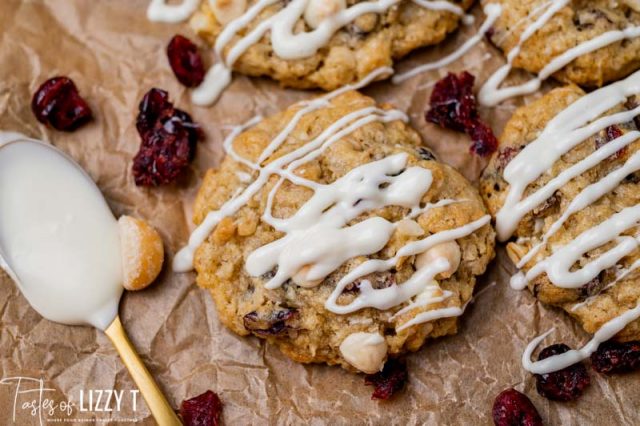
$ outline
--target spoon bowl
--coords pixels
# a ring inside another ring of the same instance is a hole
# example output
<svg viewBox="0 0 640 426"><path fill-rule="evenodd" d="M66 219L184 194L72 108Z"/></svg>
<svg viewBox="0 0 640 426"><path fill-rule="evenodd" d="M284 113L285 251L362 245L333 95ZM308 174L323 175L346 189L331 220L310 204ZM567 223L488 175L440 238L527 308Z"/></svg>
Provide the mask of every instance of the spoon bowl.
<svg viewBox="0 0 640 426"><path fill-rule="evenodd" d="M180 421L135 351L125 332L118 315L118 308L123 289L122 257L117 222L102 194L89 175L68 156L50 145L30 139L0 133L0 267L4 268L35 310L49 320L68 325L89 325L105 332L116 348L140 390L157 422L161 425L180 425Z"/></svg>

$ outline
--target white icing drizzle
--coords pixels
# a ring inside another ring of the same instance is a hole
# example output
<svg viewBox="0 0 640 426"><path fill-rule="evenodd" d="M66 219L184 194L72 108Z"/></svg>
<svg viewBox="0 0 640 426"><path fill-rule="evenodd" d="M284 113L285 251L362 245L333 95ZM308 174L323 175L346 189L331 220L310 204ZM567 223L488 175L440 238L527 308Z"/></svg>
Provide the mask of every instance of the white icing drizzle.
<svg viewBox="0 0 640 426"><path fill-rule="evenodd" d="M596 332L591 340L581 348L577 350L573 350L541 360L535 362L531 361L531 357L537 346L554 330L553 328L544 334L536 338L529 343L522 356L522 362L525 369L530 372L536 374L545 374L563 369L587 358L598 349L600 344L612 338L626 327L630 323L640 318L640 302L635 307L616 317L606 323Z"/></svg>
<svg viewBox="0 0 640 426"><path fill-rule="evenodd" d="M450 54L439 60L417 66L404 73L396 74L392 79L392 83L398 84L419 74L429 71L438 69L453 63L464 55L480 42L502 13L502 5L490 3L484 7L484 12L487 16L481 27L475 35L464 42L460 47Z"/></svg>
<svg viewBox="0 0 640 426"><path fill-rule="evenodd" d="M614 107L625 102L628 97L640 92L640 71L626 79L595 91L582 97L570 105L551 120L537 138L526 146L505 168L504 177L509 184L504 204L496 216L496 226L499 238L504 241L511 236L522 219L570 181L593 168L617 152L640 138L640 132L633 130L607 143L558 174L541 187L524 197L525 192L532 183L549 171L562 156L597 133L611 126L629 122L640 113L640 107L629 111L607 113ZM536 258L549 240L576 213L586 208L620 185L626 177L640 169L640 152L635 152L626 159L625 163L583 189L574 197L559 217L547 230L540 241L517 264L521 268L534 261L526 273L519 272L511 278L511 287L521 289L538 276L545 274L553 285L563 288L580 288L594 279L604 270L619 266L621 260L637 251L640 241L640 237L627 235L640 224L640 204L623 209L583 232L565 245L554 245L549 256L543 259ZM540 374L558 370L585 358L595 351L600 343L610 338L640 316L640 305L607 322L594 336L593 340L580 350L572 351L534 363L530 361L531 354L548 333L532 341L523 355L523 364L527 370ZM577 269L571 270L587 253L609 244L607 251ZM603 291L617 284L640 266L640 259L627 268L619 271L614 280ZM576 311L593 302L595 296L574 305L571 310Z"/></svg>
<svg viewBox="0 0 640 426"><path fill-rule="evenodd" d="M523 84L504 88L500 88L513 68L513 63L520 53L525 42L530 39L533 35L552 19L555 14L569 4L570 0L558 0L546 4L547 8L536 20L523 31L516 46L510 50L507 56L507 63L498 69L487 81L481 89L478 95L479 102L486 106L494 106L507 99L517 96L533 93L539 89L543 81L575 60L580 57L622 40L640 37L640 26L631 26L622 30L614 30L606 32L579 44L567 50L553 59L540 71L536 77ZM539 12L535 9L534 13Z"/></svg>
<svg viewBox="0 0 640 426"><path fill-rule="evenodd" d="M147 17L150 21L159 22L175 23L183 21L187 19L197 10L200 0L183 0L181 4L173 5L166 4L166 0L151 0L147 10Z"/></svg>
<svg viewBox="0 0 640 426"><path fill-rule="evenodd" d="M464 10L460 7L448 1L438 0L411 0L416 4L424 8L439 11L447 11L457 15L461 17L464 24L469 25L473 24L475 19L473 15L469 14L466 14Z"/></svg>

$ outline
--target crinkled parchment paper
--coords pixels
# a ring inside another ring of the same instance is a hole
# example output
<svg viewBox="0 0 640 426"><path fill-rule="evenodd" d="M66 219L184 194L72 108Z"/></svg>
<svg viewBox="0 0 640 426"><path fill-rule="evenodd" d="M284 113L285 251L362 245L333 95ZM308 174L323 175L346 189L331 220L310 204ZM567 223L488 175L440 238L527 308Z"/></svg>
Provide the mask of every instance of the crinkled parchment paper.
<svg viewBox="0 0 640 426"><path fill-rule="evenodd" d="M191 107L186 90L178 84L168 67L164 50L169 38L177 32L192 36L185 25L151 24L144 19L147 0L1 0L0 5L0 129L18 131L50 142L74 157L98 183L116 214L130 214L150 220L161 232L170 257L187 239L190 227L189 206L205 170L218 165L223 155L221 143L229 127L259 114L268 115L312 93L283 90L270 81L237 77L214 108ZM124 294L120 315L136 347L175 407L185 398L213 388L225 402L224 418L227 425L250 424L491 424L491 406L495 395L510 385L529 394L548 424L640 424L638 374L609 378L593 375L593 384L579 402L564 404L550 402L536 395L534 379L521 368L520 357L529 339L555 325L558 329L552 338L575 346L589 339L560 312L540 306L528 293L509 290L506 280L512 267L502 250L478 287L475 300L462 320L459 335L430 342L424 349L408 357L410 380L405 392L393 401L378 403L370 400L371 388L364 386L362 377L324 366L295 364L256 338L239 338L221 327L209 294L193 285L194 274L173 275L167 268L156 285L142 292ZM79 403L80 390L112 389L128 391L136 388L105 335L87 327L69 327L48 322L33 311L7 276L0 274L0 377L43 378L46 399ZM130 172L131 160L140 143L134 124L138 101L151 86L167 89L178 106L191 112L207 133L191 169L177 185L153 189L136 188ZM477 179L483 163L469 154L467 138L424 123L423 114L432 86L447 70L438 70L418 77L398 87L379 82L365 91L408 112L426 142L443 159L472 179ZM29 109L31 94L43 80L56 75L71 76L95 112L95 121L72 134L48 130L36 122ZM125 394L120 413L85 413L76 406L72 415L43 413L43 419L111 419L113 425L135 420L143 424L155 424L142 401L134 412L131 397ZM481 82L503 61L495 50L484 42L448 69L452 71L471 70ZM465 27L441 47L419 51L397 65L399 70L439 57L452 50L474 31ZM0 424L12 424L16 384L0 385ZM518 100L481 112L499 133ZM31 393L17 395L15 424L38 424L40 420L21 405L39 396ZM36 385L25 380L22 391Z"/></svg>

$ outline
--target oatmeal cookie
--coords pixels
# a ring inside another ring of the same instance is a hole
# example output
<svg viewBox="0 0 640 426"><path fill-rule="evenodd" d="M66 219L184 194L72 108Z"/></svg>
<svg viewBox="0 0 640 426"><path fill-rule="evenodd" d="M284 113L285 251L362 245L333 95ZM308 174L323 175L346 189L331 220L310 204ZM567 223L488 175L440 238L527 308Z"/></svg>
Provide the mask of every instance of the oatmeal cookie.
<svg viewBox="0 0 640 426"><path fill-rule="evenodd" d="M284 354L297 361L335 364L369 373L380 370L386 358L418 350L427 339L456 333L457 317L471 298L477 276L483 273L494 254L494 234L486 210L476 189L451 167L441 163L424 147L418 134L402 120L370 121L342 135L316 156L294 168L293 175L309 180L297 185L286 179L274 193L271 216L277 220L296 217L304 207L307 214L317 200L309 182L319 185L317 191L327 191L353 173L367 175L366 168L393 158L406 160L404 167L385 179L402 178L407 173L426 173L432 176L432 184L419 179L411 185L394 186L394 181L375 183L372 198L364 195L353 202L337 201L318 211L320 217L313 222L324 222L333 209L363 209L345 225L350 229L373 220L394 224L394 230L381 248L369 254L348 256L322 279L313 278L306 266L274 287L268 285L282 271L289 257L285 256L275 268L260 275L250 274L247 266L256 250L286 241L288 225L280 222L277 229L265 219L270 193L279 179L273 174L263 181L264 185L233 214L222 218L206 240L195 252L197 283L213 295L222 323L241 336L253 334L278 346ZM284 141L259 165L263 170L286 156L304 149L342 118L375 107L375 101L352 90L333 98L328 104L306 113L295 123L296 114L303 106L297 105L263 121L238 136L232 144L233 155L228 155L218 169L208 171L195 202L194 221L201 225L209 214L216 214L231 198L241 199L243 192L260 178L258 172L249 168L246 161L255 164L263 152L289 123L296 124ZM367 290L398 295L409 290L407 285L416 273L439 259L446 259L447 267L425 282L412 280L421 290L413 296L396 299L386 307L366 307L345 313L336 313L327 307L327 302L341 280L368 261L389 259L395 257L393 264L347 283L336 302L341 308L359 299ZM386 190L403 192L424 184L427 192L420 192L415 214L409 217L411 209L392 202L375 207L377 196L384 196ZM458 238L447 238L428 251L402 256L401 248L451 229L461 229L471 223L477 224ZM349 239L370 238L367 233L356 233L346 239L339 238L344 228L330 228L331 238L322 241L328 244L329 254L317 260L321 263L350 244ZM310 233L315 223L310 223L299 252L313 251L317 235ZM367 179L346 192L363 191ZM420 319L423 313L430 313L433 319ZM382 105L378 113L392 110ZM298 251L290 251L289 256L296 256Z"/></svg>
<svg viewBox="0 0 640 426"><path fill-rule="evenodd" d="M640 3L636 0L623 0L614 2L607 0L573 0L561 9L523 45L520 53L514 61L514 66L537 74L549 63L567 50L597 37L606 32L621 30L634 26L640 25ZM587 87L598 87L604 84L624 77L640 67L640 37L620 40L587 54L582 55L553 75L562 82L570 82ZM503 6L503 13L494 26L491 36L492 42L506 54L516 47L524 31L553 3L546 0L497 0ZM496 3L496 0L483 0L481 4Z"/></svg>
<svg viewBox="0 0 640 426"><path fill-rule="evenodd" d="M252 76L268 76L288 87L301 88L319 88L329 91L360 80L376 68L393 65L393 60L404 56L414 49L439 43L451 32L458 27L461 17L449 11L428 9L411 0L402 0L382 14L369 13L361 16L335 33L327 45L311 56L303 59L287 60L281 58L275 53L268 34L252 46L233 64L233 71ZM229 18L219 12L219 19L208 1L203 1L199 11L191 18L190 25L204 40L213 45L227 23ZM262 11L248 26L240 31L226 46L223 52L225 57L241 36L246 35L258 25L288 5L288 1L280 1ZM309 31L317 24L306 12L295 26L295 32ZM466 11L474 0L452 0L451 4ZM330 0L334 3L349 7L366 0L354 0L340 1ZM254 4L256 0L248 0L246 8ZM236 18L246 7L232 15ZM237 2L244 4L244 0Z"/></svg>
<svg viewBox="0 0 640 426"><path fill-rule="evenodd" d="M547 198L530 210L518 223L507 246L507 252L512 261L517 264L533 249L543 243L542 248L522 266L522 271L526 273L574 241L580 236L626 208L632 208L640 202L640 173L636 172L620 177L620 182L614 182L613 188L585 206L571 208L570 215L564 215L578 196L584 197L593 186L621 168L640 148L640 140L629 138L632 142L563 184ZM594 333L604 324L635 307L640 299L640 288L637 284L638 273L631 265L640 258L639 250L634 250L614 265L603 269L593 279L577 288L566 288L553 285L546 271L528 282L528 288L540 301L563 309L580 323L587 332ZM519 155L525 147L538 139L551 120L586 94L574 84L566 87L554 89L539 100L517 110L506 126L500 140L500 148L492 158L481 179L480 191L492 215L496 217L507 201L510 185L504 178L505 168ZM588 137L566 152L544 173L527 186L521 200L543 192L544 187L554 187L552 181L589 156L599 149L631 132L636 132L638 122L631 114L629 121L613 124ZM617 244L619 237L586 252L570 268L571 273L582 270ZM617 338L624 341L640 339L640 321L636 320L627 325ZM607 117L636 108L639 102L633 96L602 115ZM637 225L623 231L622 236L637 235ZM630 268L629 275L622 274Z"/></svg>

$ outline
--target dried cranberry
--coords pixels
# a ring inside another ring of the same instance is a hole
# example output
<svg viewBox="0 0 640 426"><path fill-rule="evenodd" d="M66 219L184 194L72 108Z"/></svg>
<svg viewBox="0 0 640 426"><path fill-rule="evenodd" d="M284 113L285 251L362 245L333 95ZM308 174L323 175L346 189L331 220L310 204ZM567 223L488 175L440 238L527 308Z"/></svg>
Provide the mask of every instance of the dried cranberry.
<svg viewBox="0 0 640 426"><path fill-rule="evenodd" d="M217 394L210 390L200 395L182 402L180 409L180 415L185 426L217 426L221 424L221 417L223 405Z"/></svg>
<svg viewBox="0 0 640 426"><path fill-rule="evenodd" d="M47 124L58 130L65 131L73 131L92 119L92 112L89 106L86 102L79 94L76 86L72 80L66 77L54 77L44 82L37 90L34 94L31 105L32 110L38 121L44 124Z"/></svg>
<svg viewBox="0 0 640 426"><path fill-rule="evenodd" d="M527 396L511 388L500 393L495 400L492 412L495 426L540 426L544 424L536 408Z"/></svg>
<svg viewBox="0 0 640 426"><path fill-rule="evenodd" d="M640 341L622 343L611 341L607 341L600 345L597 351L591 355L591 360L594 370L600 373L609 374L615 374L629 372L640 369Z"/></svg>
<svg viewBox="0 0 640 426"><path fill-rule="evenodd" d="M187 38L180 35L175 35L171 40L167 47L167 52L169 63L175 75L179 82L188 87L194 87L201 84L205 75L205 71L202 59L195 44Z"/></svg>
<svg viewBox="0 0 640 426"><path fill-rule="evenodd" d="M457 76L451 72L444 78L437 82L431 95L430 102L430 109L426 115L426 119L445 128L463 132L466 128L470 121L474 120L477 114L476 105L476 100L472 90L474 85L475 77L466 71Z"/></svg>
<svg viewBox="0 0 640 426"><path fill-rule="evenodd" d="M133 172L136 185L143 186L155 186L169 183L175 180L188 165L195 155L197 141L202 137L200 128L187 113L174 107L169 100L167 92L159 89L151 89L144 97L139 106L139 112L136 123L137 130L142 139L140 149L134 159Z"/></svg>
<svg viewBox="0 0 640 426"><path fill-rule="evenodd" d="M507 146L499 150L497 157L497 168L500 170L504 170L511 161L514 158L521 152L524 146Z"/></svg>
<svg viewBox="0 0 640 426"><path fill-rule="evenodd" d="M498 141L491 128L480 120L477 110L477 104L473 89L475 77L466 71L457 76L451 73L436 83L430 99L430 109L425 116L427 120L448 129L467 133L472 139L471 152L481 156L488 156L498 149Z"/></svg>
<svg viewBox="0 0 640 426"><path fill-rule="evenodd" d="M620 137L624 134L622 130L616 125L613 125L606 128L604 136L598 136L595 141L597 150L606 144ZM624 156L628 150L626 146L619 150L609 157L610 160L616 160Z"/></svg>
<svg viewBox="0 0 640 426"><path fill-rule="evenodd" d="M255 311L246 314L243 318L244 327L248 330L259 336L276 336L285 333L294 328L289 322L296 316L297 312L295 309L290 309L286 308L266 315L262 315Z"/></svg>
<svg viewBox="0 0 640 426"><path fill-rule="evenodd" d="M408 378L406 363L398 359L388 359L381 372L365 376L365 385L374 386L374 390L372 394L372 399L377 400L386 400L390 398L399 391L403 389Z"/></svg>
<svg viewBox="0 0 640 426"><path fill-rule="evenodd" d="M535 374L537 392L542 396L552 400L561 401L571 401L579 398L590 383L590 378L583 363L580 362L558 371L541 375ZM571 349L565 344L554 344L542 350L538 358L540 360L564 353Z"/></svg>
<svg viewBox="0 0 640 426"><path fill-rule="evenodd" d="M497 150L499 143L491 128L479 120L477 118L474 122L473 120L466 129L466 133L471 137L472 143L470 150L474 153L482 157L489 156Z"/></svg>

